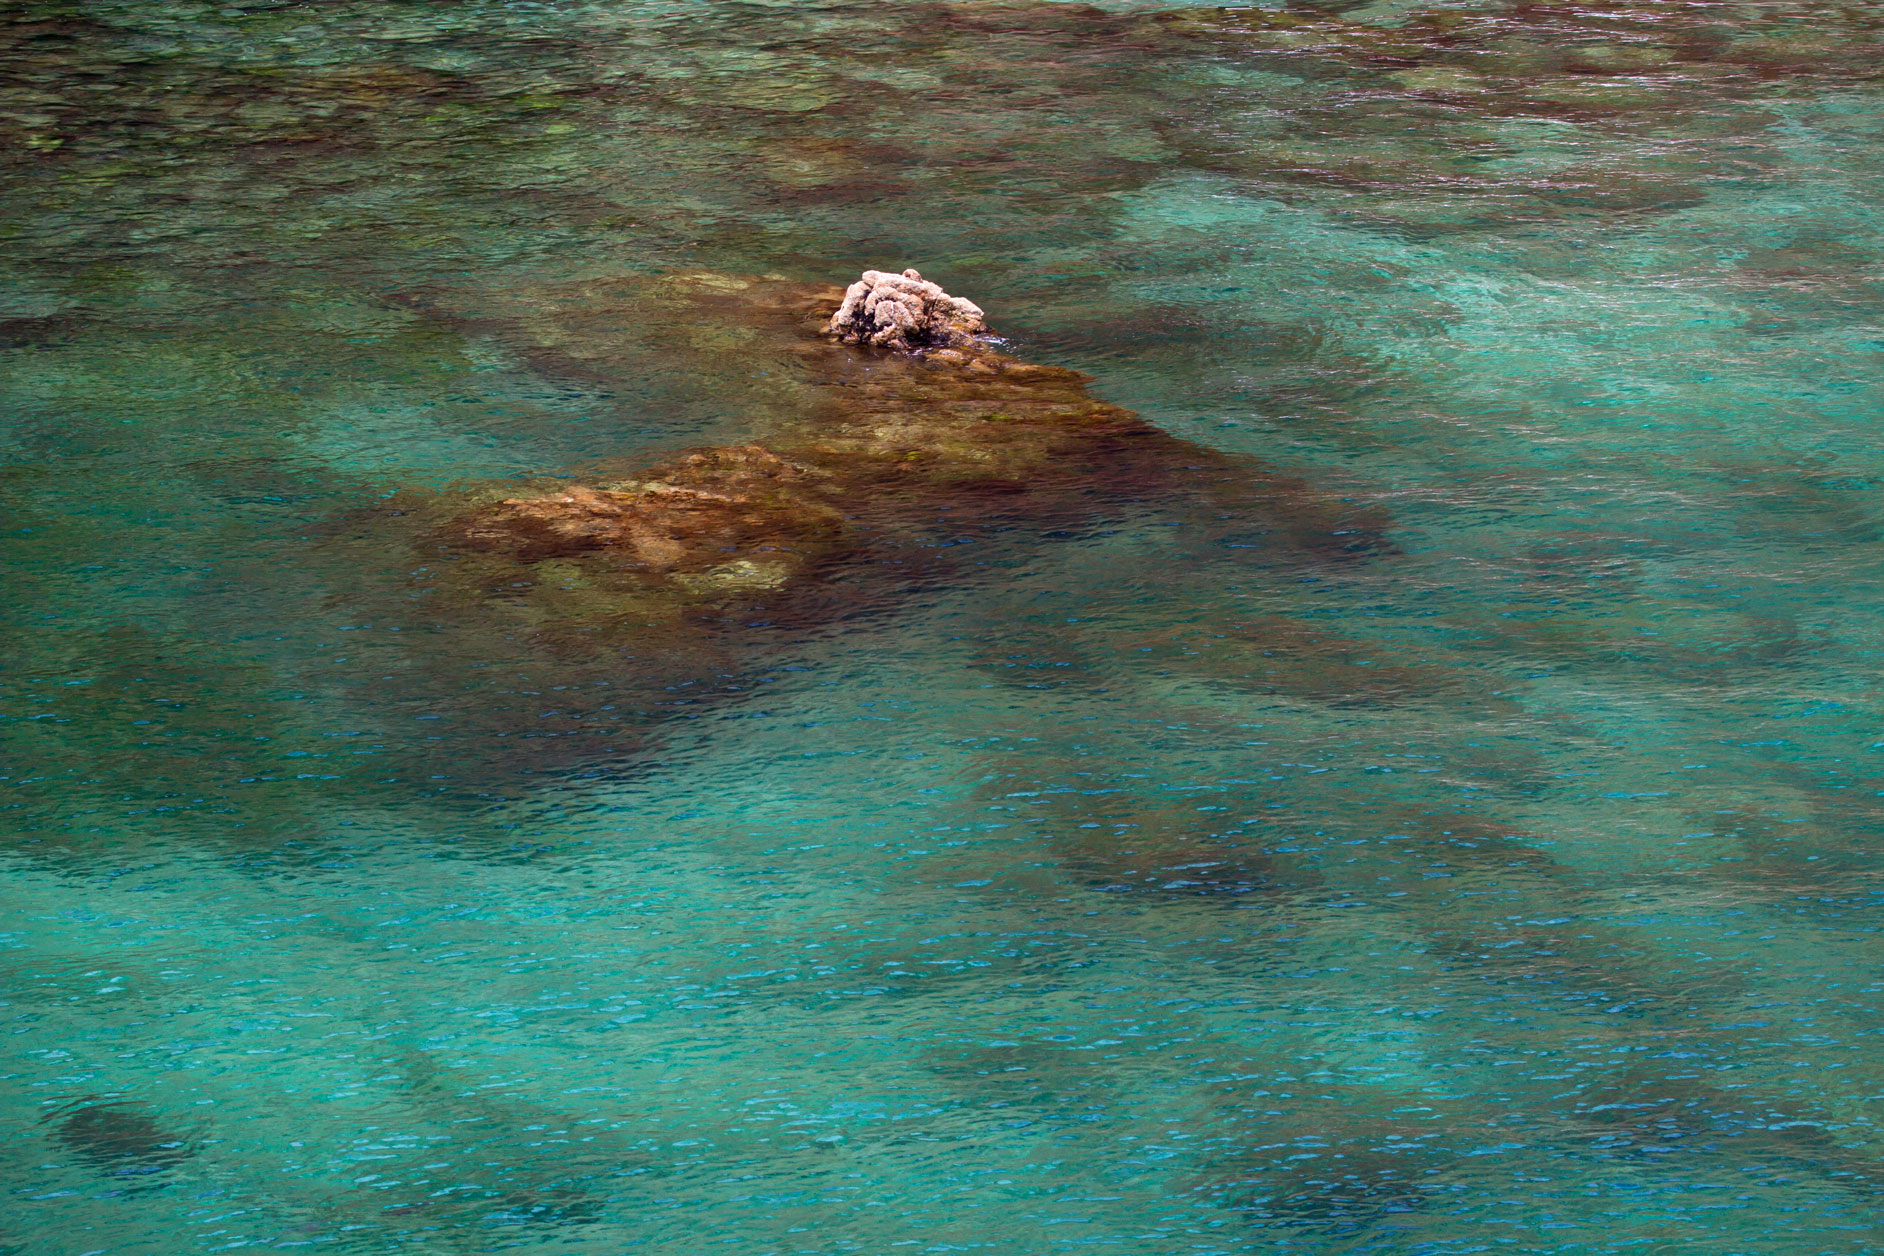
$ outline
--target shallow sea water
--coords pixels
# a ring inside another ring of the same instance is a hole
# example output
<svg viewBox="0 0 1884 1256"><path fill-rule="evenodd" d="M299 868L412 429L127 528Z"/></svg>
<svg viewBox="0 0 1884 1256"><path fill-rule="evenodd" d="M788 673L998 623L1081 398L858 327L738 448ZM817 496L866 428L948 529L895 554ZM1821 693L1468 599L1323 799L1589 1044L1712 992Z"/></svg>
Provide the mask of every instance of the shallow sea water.
<svg viewBox="0 0 1884 1256"><path fill-rule="evenodd" d="M1877 4L1329 4L1231 10L1045 3L28 3L8 11L0 60L0 822L5 846L0 1252L159 1253L302 1247L344 1252L1133 1253L1863 1253L1883 1248L1879 941L1880 383L1884 237ZM691 678L650 681L619 651L588 657L413 584L424 548L395 506L646 465L687 446L741 441L793 398L734 329L668 326L630 304L607 343L566 345L539 295L577 282L695 272L830 281L907 264L979 301L1019 357L1073 368L1165 430L1383 513L1389 545L1335 562L1264 540L1289 508L1254 491L1227 528L1174 484L1074 529L937 525L938 574Z"/></svg>

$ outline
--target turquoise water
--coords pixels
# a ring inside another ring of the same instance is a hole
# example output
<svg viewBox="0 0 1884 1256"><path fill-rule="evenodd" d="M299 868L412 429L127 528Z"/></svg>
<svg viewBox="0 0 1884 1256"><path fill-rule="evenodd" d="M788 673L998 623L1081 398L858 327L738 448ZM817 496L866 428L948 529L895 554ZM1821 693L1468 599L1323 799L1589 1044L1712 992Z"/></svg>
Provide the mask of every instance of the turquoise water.
<svg viewBox="0 0 1884 1256"><path fill-rule="evenodd" d="M336 1251L1385 1253L1880 1251L1879 705L1884 113L1876 5L1384 3L1231 10L1037 3L31 3L5 16L0 197L0 797L5 867L0 1248L25 1255L318 1247ZM807 402L745 333L631 301L580 324L547 293L693 271L829 282L907 264L977 300L1019 357L1089 372L1092 392L1209 451L1255 458L1383 517L1388 545L1335 562L1272 541L1288 507L1255 488L1224 517L1178 479L1066 528L937 523L937 570L853 614L750 634L718 665L580 648L504 608L435 595L425 511L513 487L617 475L690 446L736 442Z"/></svg>

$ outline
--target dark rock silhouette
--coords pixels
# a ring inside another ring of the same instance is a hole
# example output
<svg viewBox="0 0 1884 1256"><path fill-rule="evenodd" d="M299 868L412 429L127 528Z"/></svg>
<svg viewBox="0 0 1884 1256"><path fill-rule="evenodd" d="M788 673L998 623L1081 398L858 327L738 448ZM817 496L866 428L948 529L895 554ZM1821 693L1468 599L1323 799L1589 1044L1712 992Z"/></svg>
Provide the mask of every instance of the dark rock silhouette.
<svg viewBox="0 0 1884 1256"><path fill-rule="evenodd" d="M188 1140L163 1128L151 1115L145 1105L132 1101L88 1102L50 1114L52 1138L87 1164L115 1176L143 1176L175 1166L193 1152Z"/></svg>

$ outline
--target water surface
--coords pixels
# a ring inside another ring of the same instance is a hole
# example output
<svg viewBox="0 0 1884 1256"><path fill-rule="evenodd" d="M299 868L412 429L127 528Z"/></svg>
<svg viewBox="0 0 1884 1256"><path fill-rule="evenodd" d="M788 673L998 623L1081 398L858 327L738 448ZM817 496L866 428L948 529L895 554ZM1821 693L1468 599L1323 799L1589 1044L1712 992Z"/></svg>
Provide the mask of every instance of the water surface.
<svg viewBox="0 0 1884 1256"><path fill-rule="evenodd" d="M1220 11L1134 3L177 3L34 0L7 13L0 59L0 810L6 865L1 1248L27 1254L313 1247L345 1252L1063 1253L1869 1252L1879 1239L1879 713L1878 319L1884 258L1876 4L1322 4ZM796 403L735 327L668 325L631 306L602 351L546 353L545 292L686 271L828 282L909 264L980 302L1019 356L1091 373L1093 392L1208 450L1254 458L1385 517L1388 546L1332 562L1265 541L1278 509L1257 493L1226 523L1176 486L1070 529L937 525L934 577L653 691L638 666L424 594L425 545L402 505L621 472L695 445L738 442Z"/></svg>

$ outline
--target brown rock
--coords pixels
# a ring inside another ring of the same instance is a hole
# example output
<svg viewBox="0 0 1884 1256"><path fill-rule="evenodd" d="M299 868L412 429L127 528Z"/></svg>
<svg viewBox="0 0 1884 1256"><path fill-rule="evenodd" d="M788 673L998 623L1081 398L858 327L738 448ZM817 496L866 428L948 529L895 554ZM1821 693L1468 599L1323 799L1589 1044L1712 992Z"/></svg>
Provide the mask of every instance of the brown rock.
<svg viewBox="0 0 1884 1256"><path fill-rule="evenodd" d="M744 361L764 360L767 394L754 394L755 443L709 447L613 480L485 503L446 523L441 540L484 558L458 569L464 594L540 608L539 629L600 614L641 625L699 615L718 621L736 607L764 604L767 617L838 618L899 588L883 564L946 563L926 541L941 513L977 529L1086 526L1106 512L1164 500L1213 521L1258 511L1258 529L1285 546L1334 558L1378 545L1381 517L1295 480L1179 440L1128 410L1092 397L1079 372L1017 361L988 342L980 309L915 276L868 272L846 292L771 278L677 275L654 281L604 281L531 296L513 327L528 330L525 348L542 366L589 372L597 361L634 352L624 312L652 328L720 328L667 346L719 371L733 342ZM916 350L887 355L858 351L858 343Z"/></svg>
<svg viewBox="0 0 1884 1256"><path fill-rule="evenodd" d="M527 563L605 552L611 567L637 569L652 580L726 565L737 557L762 550L772 556L771 565L793 570L809 563L845 531L841 515L826 499L810 471L756 444L705 449L649 469L645 478L607 488L573 487L551 496L505 499L459 520L456 539L462 544Z"/></svg>

